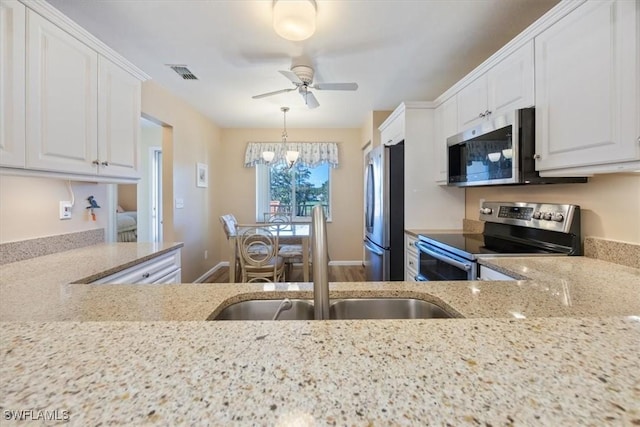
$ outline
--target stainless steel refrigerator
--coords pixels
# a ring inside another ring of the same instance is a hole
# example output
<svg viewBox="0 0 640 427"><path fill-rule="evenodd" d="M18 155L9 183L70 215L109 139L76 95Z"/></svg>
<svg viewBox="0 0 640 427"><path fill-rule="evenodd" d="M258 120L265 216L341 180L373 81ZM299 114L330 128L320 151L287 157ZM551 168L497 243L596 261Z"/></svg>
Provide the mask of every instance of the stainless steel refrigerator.
<svg viewBox="0 0 640 427"><path fill-rule="evenodd" d="M365 238L364 240L366 281L373 281L404 280L404 143L391 146L382 146L372 149L365 158Z"/></svg>

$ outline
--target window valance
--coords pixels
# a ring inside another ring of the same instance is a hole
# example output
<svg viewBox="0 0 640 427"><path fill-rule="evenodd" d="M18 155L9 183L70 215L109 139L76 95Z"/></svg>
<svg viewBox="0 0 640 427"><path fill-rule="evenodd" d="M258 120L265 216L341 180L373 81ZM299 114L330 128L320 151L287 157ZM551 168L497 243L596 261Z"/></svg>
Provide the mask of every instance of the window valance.
<svg viewBox="0 0 640 427"><path fill-rule="evenodd" d="M246 150L244 164L245 167L252 167L258 164L265 164L262 154L265 150L275 152L275 156L271 163L275 163L285 161L285 155L287 150L299 151L298 163L299 162L308 167L315 167L323 163L327 163L332 167L337 167L339 163L338 156L338 146L336 142L287 142L284 144L281 142L248 142Z"/></svg>

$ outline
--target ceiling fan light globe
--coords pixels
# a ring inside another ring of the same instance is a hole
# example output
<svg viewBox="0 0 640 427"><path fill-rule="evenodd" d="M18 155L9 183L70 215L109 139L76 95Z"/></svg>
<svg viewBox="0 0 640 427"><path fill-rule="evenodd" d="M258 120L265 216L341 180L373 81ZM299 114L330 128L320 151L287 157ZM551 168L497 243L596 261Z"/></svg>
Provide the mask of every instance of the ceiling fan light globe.
<svg viewBox="0 0 640 427"><path fill-rule="evenodd" d="M276 0L273 7L273 24L275 32L282 37L288 40L295 41L301 41L307 39L315 32L316 26L316 8L315 1L311 0Z"/></svg>

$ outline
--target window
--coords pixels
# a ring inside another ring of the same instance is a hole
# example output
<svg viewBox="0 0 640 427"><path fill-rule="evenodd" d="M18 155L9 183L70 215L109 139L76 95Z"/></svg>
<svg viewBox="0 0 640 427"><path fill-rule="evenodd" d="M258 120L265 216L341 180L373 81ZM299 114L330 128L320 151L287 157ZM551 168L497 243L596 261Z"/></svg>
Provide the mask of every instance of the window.
<svg viewBox="0 0 640 427"><path fill-rule="evenodd" d="M265 165L261 164L256 166L257 178L257 204L256 217L258 221L263 221L266 214L280 212L291 213L293 220L306 221L310 220L313 207L317 205L322 205L328 220L331 216L330 195L330 168L328 163L323 163L315 167L308 167L297 163L289 170L283 162L271 165Z"/></svg>

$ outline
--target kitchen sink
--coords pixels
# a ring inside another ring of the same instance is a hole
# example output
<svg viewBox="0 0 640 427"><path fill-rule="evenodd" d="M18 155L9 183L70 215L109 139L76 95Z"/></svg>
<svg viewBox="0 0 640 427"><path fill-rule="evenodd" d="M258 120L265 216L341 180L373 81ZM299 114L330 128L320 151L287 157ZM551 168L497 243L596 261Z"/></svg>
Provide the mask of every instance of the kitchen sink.
<svg viewBox="0 0 640 427"><path fill-rule="evenodd" d="M449 314L437 305L422 300L410 298L357 298L332 300L330 306L330 319L338 320L357 319L412 319L451 318ZM213 320L272 320L283 302L282 298L276 300L250 300L232 304L221 311ZM313 301L307 300L291 299L291 308L280 311L277 320L314 320L314 308Z"/></svg>
<svg viewBox="0 0 640 427"><path fill-rule="evenodd" d="M251 300L239 302L231 305L222 310L213 320L272 320L275 314L283 301L281 298L276 300ZM314 309L313 302L308 300L303 300L291 299L291 308L280 312L277 320L314 320Z"/></svg>
<svg viewBox="0 0 640 427"><path fill-rule="evenodd" d="M353 319L419 319L442 318L451 318L452 316L435 304L422 300L410 298L360 298L356 299L346 299L333 301L330 306L330 318L338 320Z"/></svg>

